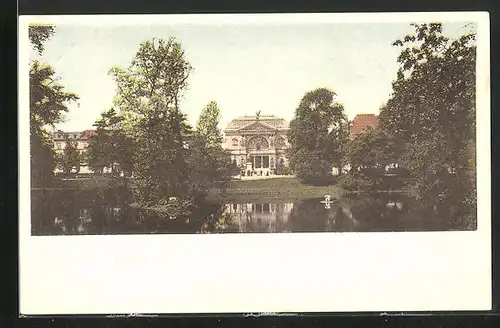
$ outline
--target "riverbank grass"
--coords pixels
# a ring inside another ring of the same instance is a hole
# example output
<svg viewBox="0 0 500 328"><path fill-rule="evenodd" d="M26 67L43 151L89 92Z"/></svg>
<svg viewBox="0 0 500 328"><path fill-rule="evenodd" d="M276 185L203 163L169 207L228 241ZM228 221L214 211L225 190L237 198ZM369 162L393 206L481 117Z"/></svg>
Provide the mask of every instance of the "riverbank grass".
<svg viewBox="0 0 500 328"><path fill-rule="evenodd" d="M116 188L125 186L126 182L123 178L116 177L95 175L91 175L91 176L83 178L56 178L52 187L46 189L69 189L85 191L88 190L103 190Z"/></svg>
<svg viewBox="0 0 500 328"><path fill-rule="evenodd" d="M341 188L335 185L321 186L314 186L302 184L297 178L288 178L279 178L256 180L235 180L227 182L223 188L218 189L214 189L209 193L208 198L214 201L240 201L284 199L291 200L309 198L321 198L328 194L334 197L339 197L342 193Z"/></svg>
<svg viewBox="0 0 500 328"><path fill-rule="evenodd" d="M340 197L343 193L342 188L336 185L316 186L302 184L296 177L277 177L270 179L248 180L234 180L226 182L221 187L210 190L207 196L208 200L213 202L246 201L255 201L290 200L290 201L307 198L322 198L326 195L331 195L333 199ZM124 186L125 182L123 179L104 176L95 176L85 179L61 179L56 182L53 189L63 189L90 190L104 190ZM160 208L154 207L148 209L155 210L159 210Z"/></svg>

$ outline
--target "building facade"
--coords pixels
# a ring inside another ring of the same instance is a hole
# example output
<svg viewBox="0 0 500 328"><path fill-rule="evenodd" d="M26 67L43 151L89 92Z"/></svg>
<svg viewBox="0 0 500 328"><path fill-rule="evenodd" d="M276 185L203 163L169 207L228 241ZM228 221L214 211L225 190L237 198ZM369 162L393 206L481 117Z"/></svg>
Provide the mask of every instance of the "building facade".
<svg viewBox="0 0 500 328"><path fill-rule="evenodd" d="M69 140L75 147L78 151L84 153L87 151L90 139L90 137L97 132L94 130L84 130L86 131L72 132L67 132L57 131L52 134L54 145L54 149L58 154L62 154L66 145L66 141Z"/></svg>
<svg viewBox="0 0 500 328"><path fill-rule="evenodd" d="M58 156L64 154L64 148L65 150L67 139L71 142L80 154L84 154L87 152L91 136L96 134L96 130L84 130L86 131L73 132L69 132L57 131L52 133L52 135L54 146L54 150ZM88 164L84 161L80 164L79 173L92 173L92 171L88 168ZM57 173L61 171L57 168L55 171ZM85 156L82 157L84 160Z"/></svg>
<svg viewBox="0 0 500 328"><path fill-rule="evenodd" d="M253 116L244 116L233 119L228 125L224 131L225 139L224 137L223 148L230 152L232 161L241 169L241 174L247 176L267 176L275 173L276 166L280 164L288 167L288 160L286 152L289 146L287 138L287 133L289 129L289 125L287 121L274 115L257 115Z"/></svg>
<svg viewBox="0 0 500 328"><path fill-rule="evenodd" d="M363 131L369 127L374 128L378 127L379 121L379 119L377 115L373 114L359 114L354 117L350 130L350 136L349 134L350 139L352 139L363 132Z"/></svg>

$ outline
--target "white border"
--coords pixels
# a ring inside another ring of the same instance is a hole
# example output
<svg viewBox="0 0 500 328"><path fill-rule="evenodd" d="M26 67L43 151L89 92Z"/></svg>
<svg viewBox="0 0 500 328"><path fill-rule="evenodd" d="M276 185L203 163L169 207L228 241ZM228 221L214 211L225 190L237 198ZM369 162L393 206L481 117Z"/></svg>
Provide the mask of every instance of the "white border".
<svg viewBox="0 0 500 328"><path fill-rule="evenodd" d="M489 42L489 14L484 12L460 13L305 14L213 15L107 15L85 16L21 16L19 22L19 135L20 239L20 310L22 314L89 314L253 312L369 311L486 310L491 310L490 109ZM478 21L477 92L477 140L478 230L474 232L392 233L190 235L37 237L30 236L29 128L28 73L29 69L27 27L30 22L59 24L64 23L92 25L150 24L291 24L407 22L414 21Z"/></svg>

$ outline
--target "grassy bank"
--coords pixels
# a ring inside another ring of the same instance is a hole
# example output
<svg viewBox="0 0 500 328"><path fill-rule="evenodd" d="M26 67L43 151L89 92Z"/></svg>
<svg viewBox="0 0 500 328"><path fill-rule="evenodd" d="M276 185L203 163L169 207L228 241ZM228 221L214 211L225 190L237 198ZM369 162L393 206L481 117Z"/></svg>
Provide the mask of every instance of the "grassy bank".
<svg viewBox="0 0 500 328"><path fill-rule="evenodd" d="M353 190L349 191L345 190L338 185L316 186L302 184L296 177L276 177L276 178L249 180L235 180L224 183L225 188L216 188L210 191L208 195L208 201L253 201L294 200L308 198L321 198L328 194L335 198L339 198L345 194L358 194L362 192ZM111 189L124 186L127 181L122 178L107 176L95 175L80 179L72 178L57 178L50 187L32 189L59 190L69 190L92 191ZM398 193L405 192L405 190L388 190L376 192L385 192Z"/></svg>
<svg viewBox="0 0 500 328"><path fill-rule="evenodd" d="M90 190L107 189L119 187L124 185L125 181L123 178L107 176L91 175L91 176L79 179L75 178L56 178L54 183L52 187L46 189L57 189L86 190Z"/></svg>
<svg viewBox="0 0 500 328"><path fill-rule="evenodd" d="M234 201L243 200L248 201L281 199L292 200L297 199L323 197L327 194L332 195L332 197L339 197L342 192L340 188L334 185L326 186L316 186L304 185L296 178L272 178L274 179L252 180L238 180L227 182L225 192L218 189L215 189L210 192L209 197L212 200L219 200Z"/></svg>
<svg viewBox="0 0 500 328"><path fill-rule="evenodd" d="M208 198L215 201L222 200L248 200L281 199L294 199L323 197L328 194L334 197L341 195L341 188L334 185L326 186L316 186L304 185L296 178L278 178L255 180L234 180L225 183L225 188L218 189L214 189L209 192ZM32 188L36 189L73 190L83 190L81 191L110 189L122 186L127 182L121 178L106 176L93 175L85 178L56 178L52 185L45 188Z"/></svg>

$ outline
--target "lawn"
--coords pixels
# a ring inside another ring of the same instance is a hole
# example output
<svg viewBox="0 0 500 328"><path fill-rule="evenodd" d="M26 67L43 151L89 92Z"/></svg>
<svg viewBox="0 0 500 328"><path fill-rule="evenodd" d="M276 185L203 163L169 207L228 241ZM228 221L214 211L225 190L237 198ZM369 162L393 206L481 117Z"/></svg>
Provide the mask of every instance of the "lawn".
<svg viewBox="0 0 500 328"><path fill-rule="evenodd" d="M328 194L337 199L341 195L342 189L336 185L322 186L303 185L297 178L286 177L288 178L275 178L256 180L234 180L225 183L225 189L214 189L209 192L208 199L212 201L249 201L294 200L306 198L322 198ZM80 190L111 189L119 186L123 186L124 182L122 179L112 178L105 176L92 176L87 179L79 179L57 180L52 189L75 189Z"/></svg>
<svg viewBox="0 0 500 328"><path fill-rule="evenodd" d="M209 196L210 199L217 200L231 200L229 201L243 200L247 201L280 199L281 200L293 200L298 199L323 197L328 194L334 197L339 197L342 189L334 185L326 186L315 186L305 185L295 178L272 178L274 179L251 180L238 180L227 182L225 192L220 190L212 190Z"/></svg>
<svg viewBox="0 0 500 328"><path fill-rule="evenodd" d="M125 182L123 179L115 177L107 176L93 175L89 175L88 177L77 179L77 178L55 179L54 189L72 189L83 190L106 189L112 189L118 187L123 186Z"/></svg>

